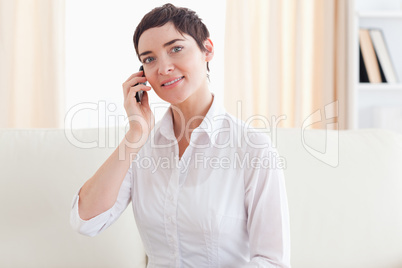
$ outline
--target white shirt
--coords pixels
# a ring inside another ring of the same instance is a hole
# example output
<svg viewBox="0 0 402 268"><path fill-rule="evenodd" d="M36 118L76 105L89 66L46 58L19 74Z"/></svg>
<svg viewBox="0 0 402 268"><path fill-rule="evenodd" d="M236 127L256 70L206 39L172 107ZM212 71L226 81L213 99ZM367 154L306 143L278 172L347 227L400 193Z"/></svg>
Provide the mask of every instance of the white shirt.
<svg viewBox="0 0 402 268"><path fill-rule="evenodd" d="M193 131L189 146L178 160L178 144L174 134L171 110L169 109L153 130L145 145L140 150L138 156L132 163L123 182L115 205L107 211L87 221L80 219L78 212L78 194L73 201L74 205L71 214L71 223L74 229L83 234L93 236L104 230L118 218L131 201L137 226L142 239L149 262L148 267L290 267L290 239L288 207L283 173L277 152L272 146L267 134L259 132L246 126L243 122L230 115L214 100L200 126Z"/></svg>

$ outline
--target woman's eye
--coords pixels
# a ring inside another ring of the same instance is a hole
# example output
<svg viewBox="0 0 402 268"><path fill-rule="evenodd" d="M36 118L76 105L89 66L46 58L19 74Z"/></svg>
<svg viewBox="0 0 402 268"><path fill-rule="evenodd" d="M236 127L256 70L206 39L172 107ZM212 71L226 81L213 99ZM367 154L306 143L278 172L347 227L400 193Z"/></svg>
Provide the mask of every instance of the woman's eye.
<svg viewBox="0 0 402 268"><path fill-rule="evenodd" d="M172 52L178 52L182 50L184 48L179 46L178 47L174 47L172 50Z"/></svg>
<svg viewBox="0 0 402 268"><path fill-rule="evenodd" d="M148 57L144 59L143 62L144 63L146 64L151 62L155 59L152 57Z"/></svg>

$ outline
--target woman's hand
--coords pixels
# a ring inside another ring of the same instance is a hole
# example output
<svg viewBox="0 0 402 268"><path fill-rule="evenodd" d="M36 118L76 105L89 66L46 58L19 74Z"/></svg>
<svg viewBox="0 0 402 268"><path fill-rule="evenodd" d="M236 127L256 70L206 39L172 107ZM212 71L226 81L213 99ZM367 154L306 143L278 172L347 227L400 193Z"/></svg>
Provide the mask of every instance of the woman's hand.
<svg viewBox="0 0 402 268"><path fill-rule="evenodd" d="M146 77L142 77L144 71L140 71L132 75L123 83L124 105L128 118L130 126L129 133L139 138L145 138L141 135L143 135L147 138L154 126L154 116L150 108L149 103L148 95L147 91L151 90L152 87L137 83L144 83L147 81ZM137 102L135 97L136 93L141 90L144 90L141 102Z"/></svg>

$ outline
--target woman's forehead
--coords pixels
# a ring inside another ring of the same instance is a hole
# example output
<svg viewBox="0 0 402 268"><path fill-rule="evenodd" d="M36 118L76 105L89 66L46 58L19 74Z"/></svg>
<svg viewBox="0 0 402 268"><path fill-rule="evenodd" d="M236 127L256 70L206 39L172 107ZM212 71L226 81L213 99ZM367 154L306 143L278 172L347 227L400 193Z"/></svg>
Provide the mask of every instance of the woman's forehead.
<svg viewBox="0 0 402 268"><path fill-rule="evenodd" d="M155 27L148 29L142 33L139 39L138 45L139 51L141 54L141 49L145 49L151 46L162 46L166 43L174 39L183 39L187 40L188 36L179 32L175 27L173 23L169 22L164 25L159 27Z"/></svg>

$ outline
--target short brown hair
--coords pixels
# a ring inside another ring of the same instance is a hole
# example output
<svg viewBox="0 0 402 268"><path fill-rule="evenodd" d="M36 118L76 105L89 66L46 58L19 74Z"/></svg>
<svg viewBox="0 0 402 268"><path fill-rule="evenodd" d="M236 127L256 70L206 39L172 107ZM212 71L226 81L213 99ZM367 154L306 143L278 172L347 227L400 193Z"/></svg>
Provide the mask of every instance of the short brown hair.
<svg viewBox="0 0 402 268"><path fill-rule="evenodd" d="M209 31L205 25L195 12L187 8L177 7L172 4L168 3L160 7L156 7L144 16L141 21L138 25L134 33L133 37L134 47L138 57L139 53L138 48L139 39L143 32L151 28L160 27L164 25L169 22L173 23L177 31L183 34L187 34L194 38L201 51L207 51L203 44L203 43L209 36ZM209 67L207 62L207 68L209 72Z"/></svg>

